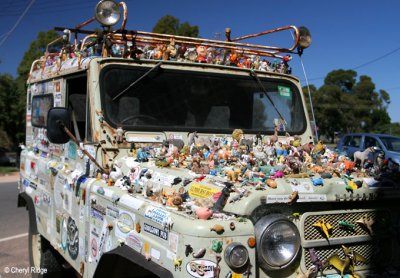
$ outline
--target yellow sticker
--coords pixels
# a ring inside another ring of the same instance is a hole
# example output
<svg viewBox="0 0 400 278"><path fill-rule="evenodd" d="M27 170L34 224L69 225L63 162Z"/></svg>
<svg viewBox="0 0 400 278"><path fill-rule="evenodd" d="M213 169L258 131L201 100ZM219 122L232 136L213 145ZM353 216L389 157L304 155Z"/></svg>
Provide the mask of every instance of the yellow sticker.
<svg viewBox="0 0 400 278"><path fill-rule="evenodd" d="M188 192L189 192L189 196L193 198L195 197L202 198L206 198L211 196L220 191L221 190L217 189L200 184L199 184L196 183L192 185Z"/></svg>
<svg viewBox="0 0 400 278"><path fill-rule="evenodd" d="M242 274L236 273L233 272L232 274L232 278L242 278L243 277Z"/></svg>

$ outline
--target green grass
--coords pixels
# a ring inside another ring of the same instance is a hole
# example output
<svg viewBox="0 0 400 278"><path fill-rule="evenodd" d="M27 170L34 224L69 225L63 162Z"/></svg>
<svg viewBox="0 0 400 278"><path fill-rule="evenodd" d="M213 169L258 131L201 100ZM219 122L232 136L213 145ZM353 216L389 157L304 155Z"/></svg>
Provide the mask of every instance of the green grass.
<svg viewBox="0 0 400 278"><path fill-rule="evenodd" d="M0 166L0 175L2 175L9 174L13 172L17 172L18 170L18 168L9 166Z"/></svg>

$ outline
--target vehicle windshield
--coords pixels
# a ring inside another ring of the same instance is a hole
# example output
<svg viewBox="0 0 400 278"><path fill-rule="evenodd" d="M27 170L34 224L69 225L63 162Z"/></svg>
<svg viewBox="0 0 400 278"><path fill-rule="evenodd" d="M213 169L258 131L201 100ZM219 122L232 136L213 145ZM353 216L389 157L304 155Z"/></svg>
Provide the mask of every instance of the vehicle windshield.
<svg viewBox="0 0 400 278"><path fill-rule="evenodd" d="M380 138L382 142L385 146L387 150L395 152L399 152L400 154L400 138L396 137L380 137Z"/></svg>
<svg viewBox="0 0 400 278"><path fill-rule="evenodd" d="M204 73L195 71L166 69L162 68L149 72L152 68L145 68L110 65L102 69L100 86L104 116L108 123L115 127L122 127L126 130L187 131L198 131L218 133L231 133L233 129L240 128L249 133L273 133L275 124L279 121L279 112L286 122L285 131L298 135L306 130L306 121L301 99L300 93L295 85L289 81L260 78L264 88L270 99L266 97L265 93L256 80L249 75L239 75L212 73Z"/></svg>

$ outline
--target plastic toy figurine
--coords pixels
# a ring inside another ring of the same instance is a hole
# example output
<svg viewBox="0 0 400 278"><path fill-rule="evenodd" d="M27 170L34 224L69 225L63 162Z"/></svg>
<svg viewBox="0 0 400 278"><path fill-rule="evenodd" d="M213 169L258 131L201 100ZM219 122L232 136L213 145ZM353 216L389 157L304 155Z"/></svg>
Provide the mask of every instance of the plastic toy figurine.
<svg viewBox="0 0 400 278"><path fill-rule="evenodd" d="M354 162L357 164L358 161L360 161L360 167L363 168L364 166L364 162L366 162L370 153L374 153L375 151L374 147L369 147L362 152L360 151L356 151L354 154Z"/></svg>
<svg viewBox="0 0 400 278"><path fill-rule="evenodd" d="M195 210L197 218L200 219L206 220L209 219L213 215L213 211L210 208L206 207L199 207Z"/></svg>
<svg viewBox="0 0 400 278"><path fill-rule="evenodd" d="M315 145L311 152L311 156L312 156L315 161L319 155L323 155L325 152L326 147L325 146L321 140L316 144L318 145Z"/></svg>
<svg viewBox="0 0 400 278"><path fill-rule="evenodd" d="M185 245L185 256L187 257L194 251L191 245L189 244L187 245Z"/></svg>
<svg viewBox="0 0 400 278"><path fill-rule="evenodd" d="M166 50L166 54L168 57L169 58L165 60L167 60L170 59L175 60L177 55L177 49L176 47L174 38L172 38L170 39L170 43L167 47Z"/></svg>
<svg viewBox="0 0 400 278"><path fill-rule="evenodd" d="M317 269L314 265L310 267L306 272L307 273L301 273L296 276L296 278L306 278L315 277L317 270Z"/></svg>
<svg viewBox="0 0 400 278"><path fill-rule="evenodd" d="M200 248L200 249L193 253L192 256L195 258L200 258L204 257L204 256L206 253L206 248Z"/></svg>
<svg viewBox="0 0 400 278"><path fill-rule="evenodd" d="M122 127L118 127L116 133L116 140L118 144L119 142L119 144L123 142L124 133L124 129L123 131Z"/></svg>
<svg viewBox="0 0 400 278"><path fill-rule="evenodd" d="M321 220L318 221L312 225L320 230L321 230L328 240L329 240L331 232L331 231L333 228L330 224L325 222L324 218L322 216Z"/></svg>
<svg viewBox="0 0 400 278"><path fill-rule="evenodd" d="M335 254L329 257L325 263L325 267L332 266L339 271L340 271L340 276L341 274L342 278L345 273L348 273L356 277L358 277L354 272L355 268L355 265L359 262L366 262L366 259L362 256L351 249L346 247L342 244L342 250L345 256L345 259L341 259L339 255Z"/></svg>
<svg viewBox="0 0 400 278"><path fill-rule="evenodd" d="M385 155L383 151L380 151L376 157L375 157L372 169L373 175L376 179L379 179L381 174L385 167Z"/></svg>
<svg viewBox="0 0 400 278"><path fill-rule="evenodd" d="M243 130L239 129L235 129L232 134L232 138L237 142L239 143L243 137L244 135L244 134Z"/></svg>
<svg viewBox="0 0 400 278"><path fill-rule="evenodd" d="M281 72L281 73L285 73L289 74L291 73L291 69L289 65L288 64L289 61L293 59L292 58L290 54L283 56L281 67L282 67Z"/></svg>
<svg viewBox="0 0 400 278"><path fill-rule="evenodd" d="M321 178L311 178L311 180L314 186L321 186L325 185L323 183L323 179Z"/></svg>
<svg viewBox="0 0 400 278"><path fill-rule="evenodd" d="M222 234L224 232L224 228L223 226L219 224L215 224L211 229L210 227L210 231L213 231L217 233L218 234Z"/></svg>
<svg viewBox="0 0 400 278"><path fill-rule="evenodd" d="M201 45L200 45L196 47L197 57L196 61L202 63L206 63L207 57L207 48L205 46Z"/></svg>
<svg viewBox="0 0 400 278"><path fill-rule="evenodd" d="M355 229L355 225L350 223L349 222L344 220L340 220L338 223L340 228L348 231L352 231L352 233Z"/></svg>
<svg viewBox="0 0 400 278"><path fill-rule="evenodd" d="M308 249L308 250L312 264L316 267L318 271L322 270L324 266L324 264L320 258L318 256L315 249L313 248Z"/></svg>
<svg viewBox="0 0 400 278"><path fill-rule="evenodd" d="M359 187L357 185L353 180L348 180L346 184L346 190L350 192L352 192Z"/></svg>
<svg viewBox="0 0 400 278"><path fill-rule="evenodd" d="M214 211L219 212L223 209L230 195L230 193L234 191L233 189L234 185L233 184L229 182L224 182L225 186L222 190L221 194L218 199L216 203L214 204L213 209Z"/></svg>
<svg viewBox="0 0 400 278"><path fill-rule="evenodd" d="M290 205L294 204L299 198L299 196L298 191L294 191L289 195L288 202L286 202Z"/></svg>
<svg viewBox="0 0 400 278"><path fill-rule="evenodd" d="M356 223L359 224L368 231L371 236L373 233L373 231L372 226L373 226L375 222L374 219L366 215L362 216L358 221L357 219Z"/></svg>

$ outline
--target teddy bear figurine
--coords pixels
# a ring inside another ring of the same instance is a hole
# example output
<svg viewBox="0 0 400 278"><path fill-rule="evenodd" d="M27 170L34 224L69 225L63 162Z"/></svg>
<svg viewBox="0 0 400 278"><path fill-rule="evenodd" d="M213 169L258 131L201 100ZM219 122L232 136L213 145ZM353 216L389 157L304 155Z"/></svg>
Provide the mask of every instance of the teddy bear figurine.
<svg viewBox="0 0 400 278"><path fill-rule="evenodd" d="M202 63L206 63L207 61L207 47L203 45L200 45L196 47L197 57L196 61Z"/></svg>

